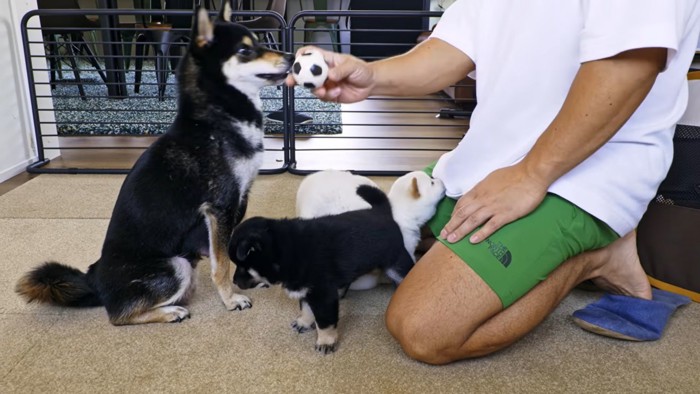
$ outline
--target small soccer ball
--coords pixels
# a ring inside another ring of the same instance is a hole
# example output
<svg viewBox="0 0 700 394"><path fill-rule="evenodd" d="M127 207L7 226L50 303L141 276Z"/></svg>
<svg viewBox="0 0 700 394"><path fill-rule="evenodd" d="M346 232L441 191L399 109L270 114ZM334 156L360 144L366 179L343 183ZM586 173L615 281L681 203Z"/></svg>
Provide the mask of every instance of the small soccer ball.
<svg viewBox="0 0 700 394"><path fill-rule="evenodd" d="M322 86L327 78L328 71L328 67L321 52L311 51L303 54L295 60L292 69L292 75L298 85L311 89L314 89Z"/></svg>

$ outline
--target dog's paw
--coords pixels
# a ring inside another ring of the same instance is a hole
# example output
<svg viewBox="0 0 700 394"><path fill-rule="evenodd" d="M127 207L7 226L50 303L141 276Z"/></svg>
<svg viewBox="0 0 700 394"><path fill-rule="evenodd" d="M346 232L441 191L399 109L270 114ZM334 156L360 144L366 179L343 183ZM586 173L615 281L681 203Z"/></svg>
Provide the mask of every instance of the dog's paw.
<svg viewBox="0 0 700 394"><path fill-rule="evenodd" d="M316 344L315 346L315 350L320 353L327 355L335 352L337 348L337 343L333 343L331 344Z"/></svg>
<svg viewBox="0 0 700 394"><path fill-rule="evenodd" d="M319 352L325 354L329 354L335 352L337 347L338 339L338 334L337 329L335 325L317 330L318 336L316 342L315 349Z"/></svg>
<svg viewBox="0 0 700 394"><path fill-rule="evenodd" d="M242 310L247 309L252 307L252 303L250 299L246 296L239 294L234 293L228 300L224 300L225 305L227 309L231 311L236 310Z"/></svg>
<svg viewBox="0 0 700 394"><path fill-rule="evenodd" d="M183 321L186 319L190 318L190 314L187 308L177 306L162 307L166 321L172 323L178 323Z"/></svg>
<svg viewBox="0 0 700 394"><path fill-rule="evenodd" d="M292 330L293 329L298 333L304 333L315 329L315 322L310 325L306 325L298 320L296 320L291 323Z"/></svg>

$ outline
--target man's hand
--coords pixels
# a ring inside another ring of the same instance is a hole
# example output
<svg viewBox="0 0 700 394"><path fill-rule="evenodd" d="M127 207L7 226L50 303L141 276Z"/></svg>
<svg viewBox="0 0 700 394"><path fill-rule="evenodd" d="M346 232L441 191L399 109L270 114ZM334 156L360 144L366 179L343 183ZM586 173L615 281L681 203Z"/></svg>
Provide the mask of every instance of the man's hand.
<svg viewBox="0 0 700 394"><path fill-rule="evenodd" d="M363 100L369 96L375 84L374 73L370 66L362 60L353 56L344 54L326 51L316 47L308 46L299 49L296 54L297 58L307 51L315 51L321 53L329 67L328 78L323 86L313 90L313 94L322 100L343 103L353 103ZM292 76L288 75L286 82L287 86L293 86L295 82Z"/></svg>
<svg viewBox="0 0 700 394"><path fill-rule="evenodd" d="M517 164L494 171L458 200L450 220L441 232L440 237L452 243L457 242L479 226L484 225L470 237L470 242L477 243L485 239L503 226L530 213L541 203L545 196L549 185L541 180L527 173L524 166Z"/></svg>

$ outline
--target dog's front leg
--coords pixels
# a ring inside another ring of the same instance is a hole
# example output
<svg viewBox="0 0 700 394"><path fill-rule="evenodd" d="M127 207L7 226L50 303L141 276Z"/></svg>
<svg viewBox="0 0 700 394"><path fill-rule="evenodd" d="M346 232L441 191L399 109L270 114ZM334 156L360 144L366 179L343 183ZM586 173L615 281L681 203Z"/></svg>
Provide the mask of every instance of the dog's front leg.
<svg viewBox="0 0 700 394"><path fill-rule="evenodd" d="M249 298L234 291L232 277L232 262L228 254L228 243L233 229L232 220L213 208L208 204L203 204L200 210L204 216L207 225L209 237L211 267L212 271L211 276L221 298L228 310L241 310L249 308L253 305Z"/></svg>

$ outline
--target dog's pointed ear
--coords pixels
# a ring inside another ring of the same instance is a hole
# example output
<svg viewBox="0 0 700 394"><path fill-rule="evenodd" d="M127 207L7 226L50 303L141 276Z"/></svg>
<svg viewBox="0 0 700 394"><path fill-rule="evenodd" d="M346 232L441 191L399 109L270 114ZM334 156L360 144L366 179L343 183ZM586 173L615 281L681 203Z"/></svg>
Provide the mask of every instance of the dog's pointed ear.
<svg viewBox="0 0 700 394"><path fill-rule="evenodd" d="M222 0L221 6L220 8L221 10L218 16L219 19L227 22L231 22L232 20L233 8L231 2L231 0Z"/></svg>
<svg viewBox="0 0 700 394"><path fill-rule="evenodd" d="M418 181L416 177L412 177L411 180L411 189L410 187L411 196L416 199L420 199L421 195L418 184Z"/></svg>
<svg viewBox="0 0 700 394"><path fill-rule="evenodd" d="M209 44L214 39L214 27L209 17L208 11L202 7L198 7L193 24L193 34L194 38L193 42L199 49Z"/></svg>

